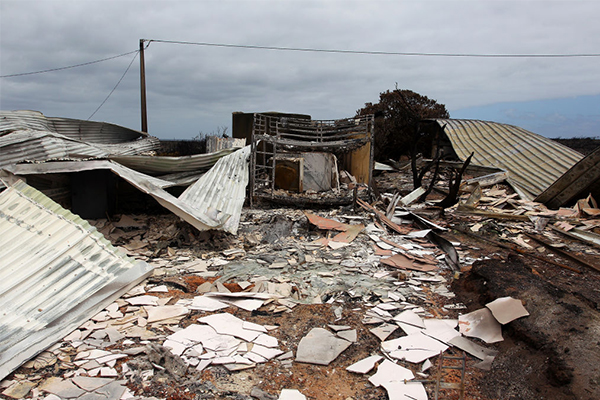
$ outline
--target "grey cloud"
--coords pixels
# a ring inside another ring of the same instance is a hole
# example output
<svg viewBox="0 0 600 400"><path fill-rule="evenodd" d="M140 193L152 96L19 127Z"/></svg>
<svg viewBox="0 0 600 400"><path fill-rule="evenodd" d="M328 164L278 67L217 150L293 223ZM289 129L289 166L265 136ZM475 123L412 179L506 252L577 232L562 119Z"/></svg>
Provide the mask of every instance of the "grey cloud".
<svg viewBox="0 0 600 400"><path fill-rule="evenodd" d="M40 70L94 60L137 49L140 38L312 48L364 49L385 51L461 53L563 53L596 51L585 38L600 37L600 26L591 18L600 11L600 2L538 2L486 1L401 2L365 1L323 2L295 1L210 2L166 1L5 1L0 2L0 66L2 74ZM337 118L351 115L366 102L376 101L380 92L394 87L394 82L446 104L449 110L502 102L531 100L600 93L599 87L589 83L600 81L597 59L491 59L375 56L232 49L152 43L146 51L150 133L186 137L230 123L232 111L277 110L312 114L316 118ZM131 60L129 56L86 67L1 81L0 105L3 109L34 108L49 115L87 118L111 90ZM115 93L94 118L139 128L139 81L137 60Z"/></svg>

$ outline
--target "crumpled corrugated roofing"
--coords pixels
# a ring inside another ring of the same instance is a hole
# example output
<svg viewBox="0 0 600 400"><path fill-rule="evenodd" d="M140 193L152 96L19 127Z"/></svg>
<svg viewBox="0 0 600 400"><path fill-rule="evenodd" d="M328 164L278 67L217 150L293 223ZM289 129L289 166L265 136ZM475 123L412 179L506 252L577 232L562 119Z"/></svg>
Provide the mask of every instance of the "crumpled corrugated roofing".
<svg viewBox="0 0 600 400"><path fill-rule="evenodd" d="M208 170L221 158L226 155L230 154L240 148L228 148L211 153L177 157L167 156L155 156L133 155L111 156L110 159L128 167L147 174L156 175L172 173L173 171L182 172L204 172Z"/></svg>
<svg viewBox="0 0 600 400"><path fill-rule="evenodd" d="M214 215L215 209L218 215L225 215L229 216L222 229L235 235L238 229L243 205L245 198L249 175L249 161L251 146L249 145L239 150L222 158L205 174L194 184L183 192L179 199L186 203L191 204L199 211L208 215Z"/></svg>
<svg viewBox="0 0 600 400"><path fill-rule="evenodd" d="M580 153L549 139L516 126L487 121L450 119L436 119L441 128L445 125L445 131L458 157L463 161L473 152L472 164L500 168L509 172L509 182L522 198L532 200L541 193L584 156Z"/></svg>
<svg viewBox="0 0 600 400"><path fill-rule="evenodd" d="M26 160L31 161L42 161L54 159L77 159L97 157L106 157L110 155L133 155L159 149L159 140L145 133L116 125L100 122L61 118L49 118L36 111L0 111L0 168Z"/></svg>
<svg viewBox="0 0 600 400"><path fill-rule="evenodd" d="M144 174L109 160L68 161L12 165L3 169L17 176L22 176L52 173L65 173L104 169L111 171L128 182L139 190L151 196L163 206L199 230L221 229L233 234L237 233L248 182L248 163L250 152L250 145L246 147L219 159L213 167L177 198L163 189L174 185L174 183Z"/></svg>
<svg viewBox="0 0 600 400"><path fill-rule="evenodd" d="M20 181L0 194L0 380L9 374L26 361L61 339L104 308L151 273L152 268L143 262L137 262L116 249L91 225L33 188Z"/></svg>

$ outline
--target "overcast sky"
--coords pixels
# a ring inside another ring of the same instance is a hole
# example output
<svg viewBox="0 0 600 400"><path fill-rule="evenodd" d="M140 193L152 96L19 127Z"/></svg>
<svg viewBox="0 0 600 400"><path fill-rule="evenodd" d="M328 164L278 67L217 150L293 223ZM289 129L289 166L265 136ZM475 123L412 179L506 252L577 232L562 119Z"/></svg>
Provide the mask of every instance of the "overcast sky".
<svg viewBox="0 0 600 400"><path fill-rule="evenodd" d="M0 75L37 71L83 63L137 50L141 39L152 39L244 45L395 52L502 54L549 54L600 53L600 1L324 1L126 1L0 0ZM514 124L549 137L600 136L600 57L558 58L488 58L337 54L213 47L151 42L145 53L146 61L149 132L162 139L185 138L231 126L231 112L277 111L310 114L315 119L335 119L353 116L366 102L377 102L380 92L397 87L412 90L445 104L453 118L483 119ZM136 54L132 54L92 65L55 72L0 79L0 108L4 110L31 109L52 116L87 119L109 94ZM93 118L140 130L139 57L113 94Z"/></svg>

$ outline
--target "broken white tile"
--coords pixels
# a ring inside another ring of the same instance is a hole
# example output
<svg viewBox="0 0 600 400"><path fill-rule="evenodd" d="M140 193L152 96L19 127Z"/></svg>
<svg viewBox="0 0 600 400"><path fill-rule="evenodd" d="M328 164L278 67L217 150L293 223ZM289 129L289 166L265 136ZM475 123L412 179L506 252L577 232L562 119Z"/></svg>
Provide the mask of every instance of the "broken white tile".
<svg viewBox="0 0 600 400"><path fill-rule="evenodd" d="M397 325L408 335L414 334L416 333L420 333L423 329L417 327L412 325L401 322L397 322Z"/></svg>
<svg viewBox="0 0 600 400"><path fill-rule="evenodd" d="M341 338L349 341L350 342L355 343L357 340L357 333L356 329L354 329L350 330L338 331L336 335Z"/></svg>
<svg viewBox="0 0 600 400"><path fill-rule="evenodd" d="M199 364L196 366L196 370L200 372L210 365L211 364L211 360L209 359L205 360L200 360Z"/></svg>
<svg viewBox="0 0 600 400"><path fill-rule="evenodd" d="M199 321L207 324L213 328L217 332L221 334L225 334L237 337L249 342L253 341L259 334L259 332L243 328L244 321L228 313L222 313L220 314L215 314L200 318Z"/></svg>
<svg viewBox="0 0 600 400"><path fill-rule="evenodd" d="M272 348L278 346L278 342L277 338L264 334L260 334L257 338L253 340L253 343L263 346Z"/></svg>
<svg viewBox="0 0 600 400"><path fill-rule="evenodd" d="M24 399L29 393L36 385L36 383L27 381L17 381L12 384L2 391L2 395L12 398L17 399Z"/></svg>
<svg viewBox="0 0 600 400"><path fill-rule="evenodd" d="M466 336L479 338L487 343L494 343L503 340L501 329L501 326L488 308L483 308L467 314L459 315L459 332Z"/></svg>
<svg viewBox="0 0 600 400"><path fill-rule="evenodd" d="M155 296L145 295L141 296L133 297L125 299L129 304L136 306L145 305L154 306L158 306L158 302L159 298Z"/></svg>
<svg viewBox="0 0 600 400"><path fill-rule="evenodd" d="M259 345L255 344L252 348L251 353L254 353L259 355L269 360L283 353L284 352L278 349L269 348Z"/></svg>
<svg viewBox="0 0 600 400"><path fill-rule="evenodd" d="M487 357L495 357L498 353L498 351L492 349L488 349L473 342L461 336L457 336L450 341L449 344L458 348L482 360L486 360Z"/></svg>
<svg viewBox="0 0 600 400"><path fill-rule="evenodd" d="M116 370L116 369L109 367L102 367L101 366L99 375L102 377L118 377L118 373Z"/></svg>
<svg viewBox="0 0 600 400"><path fill-rule="evenodd" d="M431 368L432 364L430 360L428 359L424 361L421 368L421 372L425 372L426 371L430 368Z"/></svg>
<svg viewBox="0 0 600 400"><path fill-rule="evenodd" d="M58 377L50 377L39 386L40 390L56 395L62 398L75 398L80 396L86 392L77 386L69 379L64 380Z"/></svg>
<svg viewBox="0 0 600 400"><path fill-rule="evenodd" d="M216 357L212 359L212 364L215 365L231 364L236 362L234 357L224 356L226 357Z"/></svg>
<svg viewBox="0 0 600 400"><path fill-rule="evenodd" d="M291 351L289 351L277 357L278 360L285 360L293 358L293 352Z"/></svg>
<svg viewBox="0 0 600 400"><path fill-rule="evenodd" d="M105 331L107 334L111 343L115 343L124 338L125 338L125 335L124 335L115 328L114 327L110 327L105 329Z"/></svg>
<svg viewBox="0 0 600 400"><path fill-rule="evenodd" d="M347 330L351 329L351 326L345 325L338 325L328 324L328 327L333 330L337 332L338 331Z"/></svg>
<svg viewBox="0 0 600 400"><path fill-rule="evenodd" d="M165 285L157 285L148 290L147 289L147 293L168 293L168 287Z"/></svg>
<svg viewBox="0 0 600 400"><path fill-rule="evenodd" d="M266 328L262 325L246 321L243 321L242 327L245 329L261 332L266 333L268 332L267 328Z"/></svg>
<svg viewBox="0 0 600 400"><path fill-rule="evenodd" d="M127 357L129 355L125 354L112 354L97 358L96 357L95 361L101 364L109 363L110 362L118 359Z"/></svg>
<svg viewBox="0 0 600 400"><path fill-rule="evenodd" d="M165 306L171 299L171 297L160 297L162 298L158 298L157 302L158 306Z"/></svg>
<svg viewBox="0 0 600 400"><path fill-rule="evenodd" d="M163 347L168 348L170 349L171 353L175 354L173 355L181 356L185 351L188 347L189 346L176 341L167 339L163 344Z"/></svg>
<svg viewBox="0 0 600 400"><path fill-rule="evenodd" d="M249 352L243 356L255 363L263 363L267 361L268 360L264 357L255 353Z"/></svg>
<svg viewBox="0 0 600 400"><path fill-rule="evenodd" d="M148 316L147 321L149 323L170 319L181 316L183 316L189 313L189 309L185 307L174 305L169 306L165 305L164 306L154 307L144 306L144 310L145 310Z"/></svg>
<svg viewBox="0 0 600 400"><path fill-rule="evenodd" d="M297 347L296 362L303 362L321 365L327 365L341 354L345 350L349 347L351 343L344 339L338 338L330 332L322 328L313 328L306 336L301 339Z"/></svg>
<svg viewBox="0 0 600 400"><path fill-rule="evenodd" d="M391 381L389 382L385 382L381 384L387 391L389 400L428 400L427 392L421 382L407 381L406 383L403 381Z"/></svg>
<svg viewBox="0 0 600 400"><path fill-rule="evenodd" d="M97 378L81 376L76 376L72 378L71 377L71 381L76 384L80 388L89 392L94 391L99 388L104 386L114 381L113 379L107 378Z"/></svg>
<svg viewBox="0 0 600 400"><path fill-rule="evenodd" d="M97 349L93 349L89 351L85 351L77 352L79 353L75 356L74 360L87 359L94 359L113 354L109 351Z"/></svg>
<svg viewBox="0 0 600 400"><path fill-rule="evenodd" d="M370 382L375 386L380 386L389 382L395 381L399 382L403 382L405 379L408 380L414 379L414 375L411 370L394 363L388 360L384 360L379 366L376 373L369 378L369 383Z"/></svg>
<svg viewBox="0 0 600 400"><path fill-rule="evenodd" d="M278 398L278 400L306 400L306 396L302 394L302 393L295 389L282 389L282 390Z"/></svg>
<svg viewBox="0 0 600 400"><path fill-rule="evenodd" d="M192 310L198 310L210 312L215 311L229 307L229 304L224 303L212 297L206 296L196 296L193 300L191 305L187 307Z"/></svg>
<svg viewBox="0 0 600 400"><path fill-rule="evenodd" d="M524 307L521 300L515 299L511 297L503 297L486 304L486 307L491 311L493 315L500 324L506 324L516 319L529 315L528 311Z"/></svg>
<svg viewBox="0 0 600 400"><path fill-rule="evenodd" d="M442 342L447 343L453 338L461 334L454 328L458 322L457 320L433 319L423 319L426 329L422 331L425 334L438 340Z"/></svg>
<svg viewBox="0 0 600 400"><path fill-rule="evenodd" d="M365 374L371 371L375 366L377 362L381 361L384 357L377 355L372 355L357 362L351 365L346 368L347 371L361 374Z"/></svg>
<svg viewBox="0 0 600 400"><path fill-rule="evenodd" d="M393 333L398 327L397 325L385 323L375 328L370 329L370 332L374 334L376 336L382 341L383 341Z"/></svg>
<svg viewBox="0 0 600 400"><path fill-rule="evenodd" d="M390 353L390 357L405 360L412 363L419 363L433 356L438 355L446 350L448 346L432 338L421 333L400 337L394 342L401 348Z"/></svg>
<svg viewBox="0 0 600 400"><path fill-rule="evenodd" d="M391 311L396 310L400 307L399 306L397 303L393 302L389 302L385 303L380 303L375 307L386 311Z"/></svg>
<svg viewBox="0 0 600 400"><path fill-rule="evenodd" d="M404 323L412 325L419 328L426 328L421 318L417 315L415 311L411 310L406 310L394 317L395 321Z"/></svg>

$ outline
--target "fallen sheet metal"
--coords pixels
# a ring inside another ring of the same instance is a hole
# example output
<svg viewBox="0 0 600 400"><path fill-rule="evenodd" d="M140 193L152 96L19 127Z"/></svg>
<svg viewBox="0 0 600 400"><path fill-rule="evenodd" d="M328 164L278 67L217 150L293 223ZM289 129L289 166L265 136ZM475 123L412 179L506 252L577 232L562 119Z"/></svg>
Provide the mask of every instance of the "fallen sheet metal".
<svg viewBox="0 0 600 400"><path fill-rule="evenodd" d="M429 271L433 271L438 269L438 267L434 265L423 263L418 262L418 260L412 260L401 254L396 254L392 256L381 260L382 264L397 268L403 269L420 271L424 272Z"/></svg>
<svg viewBox="0 0 600 400"><path fill-rule="evenodd" d="M18 182L0 194L0 316L0 380L6 376L23 363L65 336L103 309L150 274L153 269L144 262L136 262L111 245L96 229L77 216L66 210L38 191L22 182Z"/></svg>
<svg viewBox="0 0 600 400"><path fill-rule="evenodd" d="M219 159L217 163L193 185L185 191L178 198L163 189L174 185L174 183L153 177L123 166L113 161L99 160L42 163L34 164L18 164L5 168L11 173L18 176L53 173L67 173L93 170L106 169L111 171L131 184L139 190L151 196L160 204L199 230L221 229L236 235L243 204L245 197L245 191L248 181L248 160L250 149L248 145L247 147Z"/></svg>
<svg viewBox="0 0 600 400"><path fill-rule="evenodd" d="M237 150L237 148L230 148L211 153L177 157L165 156L147 156L143 155L121 156L111 156L110 159L137 171L151 175L163 175L170 174L174 172L203 172L207 171L221 158Z"/></svg>
<svg viewBox="0 0 600 400"><path fill-rule="evenodd" d="M44 161L49 159L103 157L111 155L131 155L156 150L160 147L158 139L150 136L146 133L107 123L72 119L45 117L42 113L34 111L0 111L0 168L26 160Z"/></svg>
<svg viewBox="0 0 600 400"><path fill-rule="evenodd" d="M364 225L360 224L354 224L356 225L342 223L334 220L321 217L317 215L305 212L305 214L311 224L315 225L320 229L342 231L331 239L335 242L349 243L353 241L364 228Z"/></svg>
<svg viewBox="0 0 600 400"><path fill-rule="evenodd" d="M178 199L190 205L200 213L206 215L212 215L216 212L219 220L226 219L221 228L229 233L236 234L238 229L243 205L245 200L249 169L250 145L239 150L218 160L216 164L193 185L186 189Z"/></svg>
<svg viewBox="0 0 600 400"><path fill-rule="evenodd" d="M552 140L515 126L487 121L451 119L437 119L437 123L442 127L459 159L464 160L474 151L472 162L479 165L500 168L509 172L507 180L515 189L523 199L531 200L543 192L568 170L583 158L581 154Z"/></svg>

